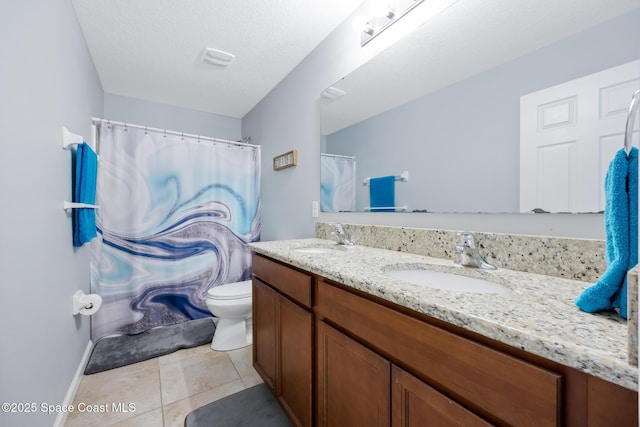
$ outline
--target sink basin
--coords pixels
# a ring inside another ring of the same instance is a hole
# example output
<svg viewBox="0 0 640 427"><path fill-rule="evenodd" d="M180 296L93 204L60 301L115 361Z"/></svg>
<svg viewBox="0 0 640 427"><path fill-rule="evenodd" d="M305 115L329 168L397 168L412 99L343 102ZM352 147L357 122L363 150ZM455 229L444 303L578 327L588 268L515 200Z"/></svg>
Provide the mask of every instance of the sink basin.
<svg viewBox="0 0 640 427"><path fill-rule="evenodd" d="M420 269L404 269L400 270L395 270L384 272L387 276L415 284L432 288L462 292L473 293L485 293L494 294L508 292L509 288L499 284L485 280L456 274Z"/></svg>
<svg viewBox="0 0 640 427"><path fill-rule="evenodd" d="M298 248L293 250L296 252L312 254L323 254L328 253L339 252L339 250L333 248L325 247L306 247L302 248Z"/></svg>

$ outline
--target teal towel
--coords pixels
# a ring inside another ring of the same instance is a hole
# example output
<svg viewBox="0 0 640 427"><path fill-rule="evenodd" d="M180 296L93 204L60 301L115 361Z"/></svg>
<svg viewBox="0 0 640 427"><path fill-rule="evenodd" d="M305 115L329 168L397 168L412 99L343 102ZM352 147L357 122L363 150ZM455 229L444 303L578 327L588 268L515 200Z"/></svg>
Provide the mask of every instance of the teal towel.
<svg viewBox="0 0 640 427"><path fill-rule="evenodd" d="M395 207L395 176L384 176L386 177L370 178L369 182L370 188L370 204L372 212L392 212L396 209L373 209L380 207Z"/></svg>
<svg viewBox="0 0 640 427"><path fill-rule="evenodd" d="M584 311L590 313L608 309L618 309L621 317L627 318L627 272L637 264L638 258L638 149L633 147L628 156L624 150L618 151L610 164L605 180L605 189L606 201L604 213L606 238L606 253L607 269L596 284L586 289L575 301L576 305Z"/></svg>
<svg viewBox="0 0 640 427"><path fill-rule="evenodd" d="M76 153L74 187L74 202L90 204L95 204L97 176L97 171L98 159L96 154L89 145L84 142L78 146ZM95 215L95 209L87 208L75 208L73 211L73 247L80 247L97 235Z"/></svg>

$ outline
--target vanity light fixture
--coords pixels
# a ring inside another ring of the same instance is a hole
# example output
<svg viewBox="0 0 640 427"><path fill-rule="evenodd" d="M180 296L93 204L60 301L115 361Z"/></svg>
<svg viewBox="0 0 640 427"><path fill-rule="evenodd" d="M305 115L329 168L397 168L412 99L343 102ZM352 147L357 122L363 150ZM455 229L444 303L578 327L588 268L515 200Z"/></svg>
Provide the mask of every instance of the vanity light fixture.
<svg viewBox="0 0 640 427"><path fill-rule="evenodd" d="M364 46L419 5L426 2L424 0L381 0L375 7L370 18L360 16L356 16L353 21L353 28L361 35L361 46ZM424 12L421 24L459 0L428 0L423 8Z"/></svg>
<svg viewBox="0 0 640 427"><path fill-rule="evenodd" d="M368 19L361 15L359 15L353 18L352 25L353 29L357 32L362 32L370 36L373 36L375 30L371 26Z"/></svg>
<svg viewBox="0 0 640 427"><path fill-rule="evenodd" d="M379 2L374 10L374 16L391 20L395 17L395 11L385 2Z"/></svg>

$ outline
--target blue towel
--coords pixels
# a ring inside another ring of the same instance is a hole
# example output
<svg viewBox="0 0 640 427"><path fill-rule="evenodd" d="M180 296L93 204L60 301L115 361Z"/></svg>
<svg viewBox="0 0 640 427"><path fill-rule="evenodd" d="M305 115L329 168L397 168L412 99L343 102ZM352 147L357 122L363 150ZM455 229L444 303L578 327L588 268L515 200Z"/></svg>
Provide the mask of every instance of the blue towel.
<svg viewBox="0 0 640 427"><path fill-rule="evenodd" d="M618 308L621 317L627 318L627 272L637 264L638 256L638 149L633 147L628 156L624 150L618 151L610 164L605 180L606 201L604 214L605 220L607 269L596 284L586 289L575 301L576 305L585 312L596 312L602 310Z"/></svg>
<svg viewBox="0 0 640 427"><path fill-rule="evenodd" d="M96 154L89 145L84 142L77 147L75 166L74 193L74 202L90 204L95 204L98 159ZM75 208L73 212L73 247L80 247L97 235L95 215L95 209L87 208Z"/></svg>
<svg viewBox="0 0 640 427"><path fill-rule="evenodd" d="M379 207L395 207L395 176L384 176L386 177L372 178L369 180L370 190L370 204L372 212L384 212L395 211L395 209L372 209Z"/></svg>

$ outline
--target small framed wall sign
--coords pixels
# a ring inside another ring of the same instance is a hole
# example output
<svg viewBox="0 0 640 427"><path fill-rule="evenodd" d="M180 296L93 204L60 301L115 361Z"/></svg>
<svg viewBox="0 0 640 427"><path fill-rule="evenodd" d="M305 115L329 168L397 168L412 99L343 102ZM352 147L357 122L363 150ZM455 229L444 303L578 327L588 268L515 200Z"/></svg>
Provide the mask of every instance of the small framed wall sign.
<svg viewBox="0 0 640 427"><path fill-rule="evenodd" d="M277 170L276 171L297 165L297 150L292 150L288 152L277 156L273 158L273 170Z"/></svg>

